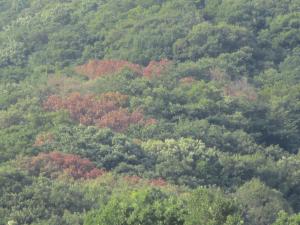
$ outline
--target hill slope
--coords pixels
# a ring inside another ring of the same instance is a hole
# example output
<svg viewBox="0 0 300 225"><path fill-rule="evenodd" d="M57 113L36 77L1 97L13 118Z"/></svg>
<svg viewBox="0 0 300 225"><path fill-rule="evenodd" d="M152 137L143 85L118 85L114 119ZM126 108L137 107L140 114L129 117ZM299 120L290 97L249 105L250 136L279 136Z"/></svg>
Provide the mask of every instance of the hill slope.
<svg viewBox="0 0 300 225"><path fill-rule="evenodd" d="M85 225L102 224L162 224L166 225L231 224L267 225L298 224L300 208L300 139L300 4L298 0L221 0L121 0L52 1L40 0L0 0L0 225L13 224Z"/></svg>

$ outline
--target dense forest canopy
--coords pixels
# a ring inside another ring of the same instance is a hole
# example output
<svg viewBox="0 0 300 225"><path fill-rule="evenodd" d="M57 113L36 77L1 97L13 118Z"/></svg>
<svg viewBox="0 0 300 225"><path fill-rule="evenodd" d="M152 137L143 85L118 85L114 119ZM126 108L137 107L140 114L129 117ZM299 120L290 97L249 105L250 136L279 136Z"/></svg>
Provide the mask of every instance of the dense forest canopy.
<svg viewBox="0 0 300 225"><path fill-rule="evenodd" d="M300 0L76 0L0 0L0 225L266 225L300 225Z"/></svg>

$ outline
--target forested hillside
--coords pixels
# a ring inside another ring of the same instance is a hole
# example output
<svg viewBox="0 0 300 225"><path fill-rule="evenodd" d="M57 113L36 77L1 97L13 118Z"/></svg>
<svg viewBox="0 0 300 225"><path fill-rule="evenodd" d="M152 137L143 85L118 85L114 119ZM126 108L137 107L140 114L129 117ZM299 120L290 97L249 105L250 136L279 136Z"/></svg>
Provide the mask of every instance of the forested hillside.
<svg viewBox="0 0 300 225"><path fill-rule="evenodd" d="M300 0L295 0L0 0L0 225L300 225Z"/></svg>

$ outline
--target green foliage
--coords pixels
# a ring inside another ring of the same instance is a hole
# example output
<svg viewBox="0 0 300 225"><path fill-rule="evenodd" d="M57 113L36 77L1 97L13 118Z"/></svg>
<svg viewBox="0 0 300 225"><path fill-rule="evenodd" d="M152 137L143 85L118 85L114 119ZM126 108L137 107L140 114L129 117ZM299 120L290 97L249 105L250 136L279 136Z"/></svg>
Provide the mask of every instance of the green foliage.
<svg viewBox="0 0 300 225"><path fill-rule="evenodd" d="M178 39L174 46L174 52L175 58L182 60L192 60L194 61L200 58L205 56L216 57L222 53L228 53L233 52L237 50L242 47L246 46L251 45L251 37L245 28L236 26L229 25L224 23L213 25L209 23L202 23L193 27L189 34L183 39Z"/></svg>
<svg viewBox="0 0 300 225"><path fill-rule="evenodd" d="M155 141L150 140L142 144L143 149L155 159L155 171L159 177L162 177L178 184L186 184L190 186L194 186L208 184L214 184L219 180L218 175L221 169L216 154L213 149L206 149L205 145L200 141L187 138L186 139L182 138L177 141L173 139L168 139L164 141Z"/></svg>
<svg viewBox="0 0 300 225"><path fill-rule="evenodd" d="M45 131L54 130L57 124L70 124L69 119L67 118L65 113L45 113L41 108L38 99L35 98L31 99L27 98L18 101L15 105L10 106L7 110L0 110L0 133L1 137L0 142L0 148L2 153L0 159L1 162L10 159L14 158L18 154L25 155L29 154L34 154L36 151L33 145L35 141L36 136L41 132Z"/></svg>
<svg viewBox="0 0 300 225"><path fill-rule="evenodd" d="M179 225L183 225L183 220L182 216L185 210L183 208L182 202L178 200L172 195L168 194L156 189L144 188L146 189L134 190L128 193L126 191L121 194L116 194L112 196L107 204L102 208L89 214L86 219L84 224L87 225L98 224L105 225L107 224L116 225L120 224L133 225L143 224L148 225L170 224Z"/></svg>
<svg viewBox="0 0 300 225"><path fill-rule="evenodd" d="M300 16L299 12L295 12L284 15L280 15L270 22L269 29L261 31L260 38L271 46L275 56L274 57L275 60L281 60L289 54L294 47L299 47L299 42L300 38L298 30L299 30L299 16Z"/></svg>
<svg viewBox="0 0 300 225"><path fill-rule="evenodd" d="M285 212L281 211L279 214L279 215L275 223L272 224L275 225L299 225L300 223L300 218L299 214L292 215L290 216Z"/></svg>
<svg viewBox="0 0 300 225"><path fill-rule="evenodd" d="M284 210L291 213L291 210L288 205L288 204L284 199L281 193L275 190L271 189L262 183L258 180L254 179L247 183L246 183L239 188L236 193L236 197L238 202L243 205L245 211L246 217L246 224L251 224L264 225L271 224L274 222L279 211Z"/></svg>
<svg viewBox="0 0 300 225"><path fill-rule="evenodd" d="M87 158L94 162L99 167L109 170L114 169L120 172L128 172L133 171L139 172L139 170L143 171L147 166L146 161L144 165L142 163L144 159L145 155L139 146L122 134L115 134L111 131L107 129L101 129L94 127L75 126L73 127L62 127L58 129L56 133L54 133L54 141L40 147L42 151L50 151L56 149L58 149L63 152L77 154Z"/></svg>
<svg viewBox="0 0 300 225"><path fill-rule="evenodd" d="M23 186L21 190L17 192L15 191L7 191L3 196L6 203L3 208L7 210L4 219L0 224L7 224L4 222L10 220L15 221L19 224L36 224L33 222L42 221L47 222L47 224L71 224L71 218L76 221L80 221L80 213L82 213L90 208L91 203L84 199L83 193L71 184L61 183L54 183L45 179L41 178L34 181L31 185Z"/></svg>
<svg viewBox="0 0 300 225"><path fill-rule="evenodd" d="M213 188L208 189L204 188L198 188L189 196L188 201L187 210L188 212L185 218L185 225L219 225L223 224L230 225L240 225L244 224L242 219L239 215L238 207L236 203L231 199L224 195L220 190Z"/></svg>

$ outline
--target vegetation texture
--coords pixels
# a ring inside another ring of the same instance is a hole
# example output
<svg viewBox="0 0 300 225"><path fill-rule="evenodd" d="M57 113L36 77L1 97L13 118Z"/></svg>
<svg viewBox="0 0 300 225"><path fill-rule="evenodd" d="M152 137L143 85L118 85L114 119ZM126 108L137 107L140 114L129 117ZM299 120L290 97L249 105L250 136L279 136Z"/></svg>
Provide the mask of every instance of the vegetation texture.
<svg viewBox="0 0 300 225"><path fill-rule="evenodd" d="M0 0L0 225L300 225L300 0L83 0Z"/></svg>

